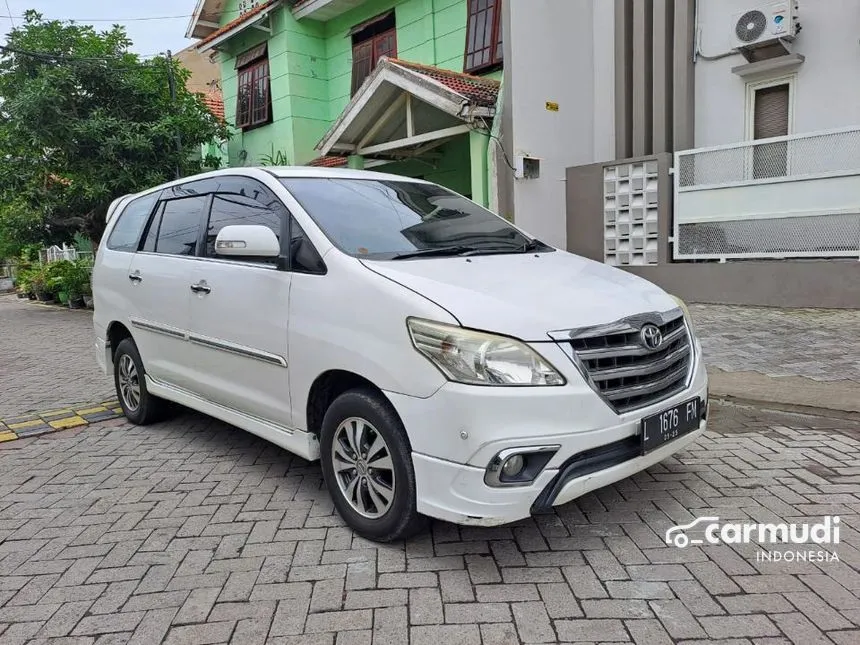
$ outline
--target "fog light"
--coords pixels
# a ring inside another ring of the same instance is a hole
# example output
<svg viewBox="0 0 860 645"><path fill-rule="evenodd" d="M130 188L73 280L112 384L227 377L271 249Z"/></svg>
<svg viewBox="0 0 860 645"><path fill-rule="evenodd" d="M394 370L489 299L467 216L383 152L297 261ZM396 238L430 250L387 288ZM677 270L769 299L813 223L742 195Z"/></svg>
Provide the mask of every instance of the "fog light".
<svg viewBox="0 0 860 645"><path fill-rule="evenodd" d="M559 449L558 444L548 446L519 447L502 450L491 459L485 471L484 481L487 485L493 487L518 486L526 486L535 480Z"/></svg>
<svg viewBox="0 0 860 645"><path fill-rule="evenodd" d="M518 454L511 457L505 461L502 467L502 473L507 477L514 478L522 472L525 462L522 455Z"/></svg>

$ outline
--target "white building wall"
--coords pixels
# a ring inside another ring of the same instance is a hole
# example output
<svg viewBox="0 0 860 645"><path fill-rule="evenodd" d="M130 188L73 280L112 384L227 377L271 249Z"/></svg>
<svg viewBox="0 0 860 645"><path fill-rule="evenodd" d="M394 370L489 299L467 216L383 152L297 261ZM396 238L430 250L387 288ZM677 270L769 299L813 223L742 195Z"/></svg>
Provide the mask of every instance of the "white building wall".
<svg viewBox="0 0 860 645"><path fill-rule="evenodd" d="M519 179L514 182L515 223L545 242L566 248L566 171L568 167L613 159L614 150L614 3L607 0L510 0L505 3L505 92L511 92L512 141L504 143L510 157L521 154L541 158L541 174L539 179ZM559 104L559 112L547 111L547 101Z"/></svg>
<svg viewBox="0 0 860 645"><path fill-rule="evenodd" d="M799 0L799 15L803 28L791 50L805 56L806 60L796 71L793 108L793 134L860 125L860 0ZM699 56L695 66L696 105L695 112L696 147L706 147L739 142L747 139L746 118L746 79L732 73L731 68L747 63L741 55L735 55L711 62ZM769 6L773 0L698 0L700 52L706 56L717 56L734 48L734 15L750 9ZM780 77L784 72L774 72L769 76Z"/></svg>

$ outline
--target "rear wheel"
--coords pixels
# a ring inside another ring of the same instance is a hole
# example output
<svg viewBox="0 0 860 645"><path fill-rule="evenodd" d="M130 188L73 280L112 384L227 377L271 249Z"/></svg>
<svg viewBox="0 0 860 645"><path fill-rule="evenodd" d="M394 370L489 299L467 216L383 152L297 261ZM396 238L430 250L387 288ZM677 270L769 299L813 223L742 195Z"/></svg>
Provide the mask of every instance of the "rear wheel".
<svg viewBox="0 0 860 645"><path fill-rule="evenodd" d="M321 439L321 464L327 486L339 513L356 532L366 538L382 542L389 542L407 538L424 528L427 520L417 512L416 487L409 442L401 422L389 403L379 394L370 390L350 390L335 400L324 415Z"/></svg>
<svg viewBox="0 0 860 645"><path fill-rule="evenodd" d="M164 418L168 409L167 402L150 394L147 389L145 377L145 370L136 345L131 338L126 338L120 342L114 353L114 376L116 392L125 416L128 420L137 425L148 425Z"/></svg>

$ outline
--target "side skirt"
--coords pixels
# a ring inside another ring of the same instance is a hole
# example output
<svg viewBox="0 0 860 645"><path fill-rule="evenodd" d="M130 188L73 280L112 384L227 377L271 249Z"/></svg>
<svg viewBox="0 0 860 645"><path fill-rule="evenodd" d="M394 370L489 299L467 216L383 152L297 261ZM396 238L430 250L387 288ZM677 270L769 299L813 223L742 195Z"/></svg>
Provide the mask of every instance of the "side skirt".
<svg viewBox="0 0 860 645"><path fill-rule="evenodd" d="M318 460L320 456L319 442L312 434L270 422L209 401L183 389L170 385L146 375L147 389L151 394L180 404L218 419L249 432L284 449L310 461Z"/></svg>

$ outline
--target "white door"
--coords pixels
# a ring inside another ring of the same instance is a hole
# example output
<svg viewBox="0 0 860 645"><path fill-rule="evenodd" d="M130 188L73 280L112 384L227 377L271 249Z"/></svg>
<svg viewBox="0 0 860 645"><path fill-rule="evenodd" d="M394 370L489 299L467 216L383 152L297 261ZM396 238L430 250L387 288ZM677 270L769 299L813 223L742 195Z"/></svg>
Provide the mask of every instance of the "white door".
<svg viewBox="0 0 860 645"><path fill-rule="evenodd" d="M195 290L191 297L191 333L189 337L194 367L198 371L197 392L208 400L284 426L291 424L287 350L291 275L287 270L282 258L220 258L215 251L215 240L222 227L233 224L251 224L268 226L282 241L286 233L288 213L282 203L261 183L246 177L220 178L218 192L213 195L201 259L193 264L190 278Z"/></svg>
<svg viewBox="0 0 860 645"><path fill-rule="evenodd" d="M149 223L141 250L135 254L128 271L129 317L133 335L150 378L187 389L193 386L195 371L191 366L190 344L187 339L190 324L191 272L203 218L210 196L191 196L178 199L169 199L160 203Z"/></svg>

